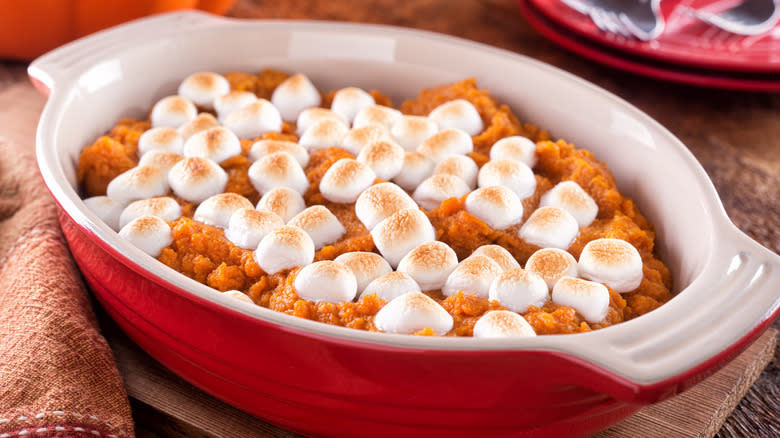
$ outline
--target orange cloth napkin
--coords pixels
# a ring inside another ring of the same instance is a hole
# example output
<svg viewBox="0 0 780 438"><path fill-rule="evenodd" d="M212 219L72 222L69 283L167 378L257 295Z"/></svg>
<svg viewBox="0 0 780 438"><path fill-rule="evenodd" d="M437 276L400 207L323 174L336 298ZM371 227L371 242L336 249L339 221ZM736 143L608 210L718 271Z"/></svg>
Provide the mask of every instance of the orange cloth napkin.
<svg viewBox="0 0 780 438"><path fill-rule="evenodd" d="M101 334L84 285L64 239L57 220L57 207L43 184L34 157L34 131L44 100L30 85L22 84L0 90L0 438L51 437L89 437L130 438L134 436L131 413L126 393L109 346Z"/></svg>

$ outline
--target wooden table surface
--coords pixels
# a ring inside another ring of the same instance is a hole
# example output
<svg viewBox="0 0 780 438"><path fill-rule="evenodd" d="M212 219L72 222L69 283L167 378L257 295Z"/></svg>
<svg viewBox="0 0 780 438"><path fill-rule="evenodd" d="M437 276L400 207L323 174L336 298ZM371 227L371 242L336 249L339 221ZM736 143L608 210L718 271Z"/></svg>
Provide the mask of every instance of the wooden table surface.
<svg viewBox="0 0 780 438"><path fill-rule="evenodd" d="M608 68L566 52L543 38L526 23L513 0L423 0L400 2L396 0L346 1L287 0L283 1L239 0L228 14L235 17L336 20L387 24L424 29L458 36L503 48L535 58L575 74L625 99L660 122L688 146L712 179L730 217L737 226L760 243L776 252L780 252L780 93L768 94L726 91L688 86L655 80ZM719 436L766 436L780 431L780 352L776 352L774 359L719 432ZM26 80L26 64L0 61L0 89ZM772 325L780 329L780 319Z"/></svg>

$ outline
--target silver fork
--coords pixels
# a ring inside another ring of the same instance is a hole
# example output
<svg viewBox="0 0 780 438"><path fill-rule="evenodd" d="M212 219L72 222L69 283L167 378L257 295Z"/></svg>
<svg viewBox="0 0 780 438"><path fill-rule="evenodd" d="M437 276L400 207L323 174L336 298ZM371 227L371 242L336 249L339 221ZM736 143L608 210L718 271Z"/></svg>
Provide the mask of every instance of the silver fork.
<svg viewBox="0 0 780 438"><path fill-rule="evenodd" d="M780 9L778 0L746 0L733 8L720 13L713 13L691 9L690 7L684 7L684 12L697 18L700 20L729 32L741 35L755 35L763 33L771 29L777 24L780 19Z"/></svg>
<svg viewBox="0 0 780 438"><path fill-rule="evenodd" d="M665 22L660 10L660 0L637 0L633 1L621 0L560 0L564 4L581 13L589 16L597 27L603 31L621 35L627 37L633 37L643 41L647 41L657 38L664 30Z"/></svg>

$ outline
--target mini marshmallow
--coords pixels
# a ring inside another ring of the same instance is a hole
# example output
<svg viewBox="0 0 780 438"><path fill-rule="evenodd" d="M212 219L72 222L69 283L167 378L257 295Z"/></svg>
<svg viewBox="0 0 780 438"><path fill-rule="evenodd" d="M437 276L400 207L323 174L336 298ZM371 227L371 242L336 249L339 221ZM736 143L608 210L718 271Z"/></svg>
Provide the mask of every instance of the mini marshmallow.
<svg viewBox="0 0 780 438"><path fill-rule="evenodd" d="M154 216L159 217L167 222L171 222L179 218L182 214L180 205L173 199L169 197L159 197L155 198L134 201L128 205L121 213L119 217L119 227L121 228L133 220L143 216Z"/></svg>
<svg viewBox="0 0 780 438"><path fill-rule="evenodd" d="M555 285L552 291L552 300L557 304L574 308L579 313L583 316L585 320L591 323L597 323L603 320L606 316L609 308L610 298L608 289L602 284L577 278L569 277L562 277Z"/></svg>
<svg viewBox="0 0 780 438"><path fill-rule="evenodd" d="M467 212L483 221L489 226L495 229L504 229L521 222L523 215L523 203L513 191L506 187L500 186L490 186L488 187L482 187L472 192L466 197L465 204L465 208Z"/></svg>
<svg viewBox="0 0 780 438"><path fill-rule="evenodd" d="M169 127L159 127L147 130L138 138L138 153L142 156L148 152L153 151L163 151L168 152L181 153L184 142L184 140L177 130Z"/></svg>
<svg viewBox="0 0 780 438"><path fill-rule="evenodd" d="M481 298L488 298L490 285L502 272L501 267L489 257L480 255L468 257L458 264L448 277L442 289L442 293L446 296L451 296L462 290L464 294L471 294Z"/></svg>
<svg viewBox="0 0 780 438"><path fill-rule="evenodd" d="M534 337L536 334L531 325L527 322L523 316L513 312L500 310L487 312L474 324L473 336L477 338L494 338L517 337Z"/></svg>
<svg viewBox="0 0 780 438"><path fill-rule="evenodd" d="M310 158L308 153L303 147L296 143L290 141L272 140L259 140L252 145L248 155L251 161L255 161L260 159L267 155L278 152L286 152L293 156L303 169L308 165Z"/></svg>
<svg viewBox="0 0 780 438"><path fill-rule="evenodd" d="M329 118L325 118L314 123L306 130L300 138L298 143L310 152L331 147L340 147L344 138L349 130L346 124L334 119Z"/></svg>
<svg viewBox="0 0 780 438"><path fill-rule="evenodd" d="M368 284L360 295L361 297L376 294L378 298L388 302L399 296L403 295L410 292L420 292L420 287L410 276L402 272L391 272L377 278Z"/></svg>
<svg viewBox="0 0 780 438"><path fill-rule="evenodd" d="M296 133L300 136L315 123L321 120L329 119L338 121L346 125L347 121L340 115L328 109L320 108L308 108L301 112L297 119L296 128Z"/></svg>
<svg viewBox="0 0 780 438"><path fill-rule="evenodd" d="M230 85L226 78L216 73L210 72L199 72L191 75L184 79L179 86L178 91L179 95L206 109L212 109L214 100L218 97L227 94L230 90Z"/></svg>
<svg viewBox="0 0 780 438"><path fill-rule="evenodd" d="M309 182L303 169L293 156L286 152L277 152L265 156L252 164L248 170L248 174L250 181L256 190L262 195L277 187L288 187L302 194L309 188Z"/></svg>
<svg viewBox="0 0 780 438"><path fill-rule="evenodd" d="M236 155L240 155L242 151L241 145L237 136L227 128L219 126L200 131L194 134L185 142L183 149L183 155L186 157L202 157L207 158L218 163Z"/></svg>
<svg viewBox="0 0 780 438"><path fill-rule="evenodd" d="M288 225L299 227L308 233L315 245L315 250L319 250L327 244L334 242L340 238L346 231L344 227L339 221L337 217L327 208L321 205L315 205L307 208L292 218L288 223Z"/></svg>
<svg viewBox="0 0 780 438"><path fill-rule="evenodd" d="M368 124L357 128L351 129L343 138L341 147L356 156L357 156L363 148L373 143L383 141L394 141L388 132L383 126L375 124Z"/></svg>
<svg viewBox="0 0 780 438"><path fill-rule="evenodd" d="M411 334L429 327L441 337L452 329L454 322L452 317L444 308L431 298L420 292L409 292L392 300L379 310L374 319L375 326L383 332L403 334Z"/></svg>
<svg viewBox="0 0 780 438"><path fill-rule="evenodd" d="M307 301L338 303L352 301L356 294L357 286L355 277L350 269L334 261L326 260L313 263L302 268L298 273L294 281L294 287L298 297Z"/></svg>
<svg viewBox="0 0 780 438"><path fill-rule="evenodd" d="M503 186L507 187L516 193L521 200L533 195L536 188L536 179L530 167L520 162L509 160L491 160L480 168L478 176L478 187L499 186Z"/></svg>
<svg viewBox="0 0 780 438"><path fill-rule="evenodd" d="M232 298L252 304L254 304L254 303L250 297L244 293L240 291L236 290L230 290L222 292L223 295L228 296Z"/></svg>
<svg viewBox="0 0 780 438"><path fill-rule="evenodd" d="M228 178L227 173L215 162L206 158L200 157L190 157L180 161L173 166L168 173L168 179L171 188L177 196L185 200L195 203L199 203L211 196L215 195L224 191Z"/></svg>
<svg viewBox="0 0 780 438"><path fill-rule="evenodd" d="M506 159L521 162L532 168L536 163L536 158L535 154L536 148L536 144L531 140L525 137L519 136L513 136L500 139L494 143L490 149L490 160L502 160Z"/></svg>
<svg viewBox="0 0 780 438"><path fill-rule="evenodd" d="M394 177L400 172L403 165L405 151L402 147L390 140L385 140L372 143L364 147L357 156L357 161L365 164L373 170L378 178L389 180Z"/></svg>
<svg viewBox="0 0 780 438"><path fill-rule="evenodd" d="M347 87L336 92L333 98L330 109L334 112L340 115L350 124L359 111L366 107L375 106L375 101L370 94L361 89L353 87Z"/></svg>
<svg viewBox="0 0 780 438"><path fill-rule="evenodd" d="M252 92L248 91L241 91L235 90L216 98L213 103L215 109L219 120L223 122L231 113L241 108L257 101L258 97Z"/></svg>
<svg viewBox="0 0 780 438"><path fill-rule="evenodd" d="M470 192L468 185L463 180L456 176L447 174L438 174L430 177L419 184L412 196L422 207L429 211L438 207L444 200L455 197L458 198Z"/></svg>
<svg viewBox="0 0 780 438"><path fill-rule="evenodd" d="M579 260L579 270L582 277L596 282L605 284L617 292L622 293L629 292L639 287L643 277L643 262L638 250L631 244L621 239L603 238L588 242L582 250Z"/></svg>
<svg viewBox="0 0 780 438"><path fill-rule="evenodd" d="M125 204L112 199L106 196L96 196L85 199L83 201L87 208L98 216L98 218L107 224L112 229L116 231L120 229L120 216L125 207Z"/></svg>
<svg viewBox="0 0 780 438"><path fill-rule="evenodd" d="M381 183L369 187L360 194L355 203L355 214L368 230L372 230L378 223L400 210L410 208L417 208L417 204L405 191L395 184L391 183Z"/></svg>
<svg viewBox="0 0 780 438"><path fill-rule="evenodd" d="M256 207L259 210L271 211L277 215L286 223L296 215L306 208L305 201L300 193L292 189L285 187L279 187L269 191L263 195Z"/></svg>
<svg viewBox="0 0 780 438"><path fill-rule="evenodd" d="M243 106L226 116L223 122L224 126L231 130L241 139L253 139L261 136L267 132L280 132L282 128L282 121L280 113L272 103L264 99L257 99L259 100Z"/></svg>
<svg viewBox="0 0 780 438"><path fill-rule="evenodd" d="M426 215L416 207L398 211L375 226L370 232L375 245L383 257L389 262L392 267L396 267L402 258L411 250L423 243L435 240L435 231Z"/></svg>
<svg viewBox="0 0 780 438"><path fill-rule="evenodd" d="M269 211L260 210L256 210L252 208L240 208L233 213L229 220L228 226L225 231L225 237L237 246L241 248L254 250L263 238L272 231L285 225L284 221L277 215Z"/></svg>
<svg viewBox="0 0 780 438"><path fill-rule="evenodd" d="M116 176L107 186L107 196L119 202L124 203L135 200L161 196L166 194L169 187L165 172L156 166L146 165L132 168Z"/></svg>
<svg viewBox="0 0 780 438"><path fill-rule="evenodd" d="M454 129L447 129L437 133L424 140L416 150L437 164L449 156L458 155L464 155L473 152L473 142L471 137L462 130Z"/></svg>
<svg viewBox="0 0 780 438"><path fill-rule="evenodd" d="M598 206L591 196L578 184L573 181L565 181L559 183L541 197L540 206L550 206L559 207L569 212L577 221L580 226L587 226L591 224L598 214Z"/></svg>
<svg viewBox="0 0 780 438"><path fill-rule="evenodd" d="M179 96L168 96L158 101L153 107L150 116L152 128L161 127L177 128L182 125L197 117L197 109L191 101Z"/></svg>
<svg viewBox="0 0 780 438"><path fill-rule="evenodd" d="M147 254L155 258L159 256L163 248L169 246L173 241L170 226L161 218L154 216L143 216L133 220L120 229L119 235Z"/></svg>
<svg viewBox="0 0 780 438"><path fill-rule="evenodd" d="M137 166L153 166L162 170L166 175L174 165L185 158L184 156L178 153L159 150L153 150L142 155Z"/></svg>
<svg viewBox="0 0 780 438"><path fill-rule="evenodd" d="M342 264L351 270L357 281L357 291L361 296L367 285L383 275L391 273L392 269L386 260L376 253L370 252L355 251L342 254L335 258L334 261Z"/></svg>
<svg viewBox="0 0 780 438"><path fill-rule="evenodd" d="M205 224L221 228L227 228L232 215L240 209L251 209L254 207L250 201L243 196L235 193L221 193L210 197L205 200L198 206L193 215L193 219Z"/></svg>
<svg viewBox="0 0 780 438"><path fill-rule="evenodd" d="M424 180L432 175L434 168L434 163L426 157L420 153L415 151L406 151L404 157L403 165L400 172L393 179L394 182L406 190L413 191Z"/></svg>
<svg viewBox="0 0 780 438"><path fill-rule="evenodd" d="M318 107L321 102L321 97L319 92L309 79L309 78L302 74L296 74L291 76L278 85L272 94L271 101L278 109L283 119L287 121L296 121L302 111L311 107Z"/></svg>
<svg viewBox="0 0 780 438"><path fill-rule="evenodd" d="M533 253L526 263L525 269L538 275L545 281L550 291L561 277L565 276L572 277L577 277L578 273L578 267L577 262L571 254L561 249L555 248L544 248Z"/></svg>
<svg viewBox="0 0 780 438"><path fill-rule="evenodd" d="M539 275L527 270L517 268L505 271L496 278L490 286L488 298L491 300L497 301L503 306L514 312L525 313L530 305L540 308L544 305L549 298L549 290L547 284Z"/></svg>
<svg viewBox="0 0 780 438"><path fill-rule="evenodd" d="M471 255L481 255L489 257L499 265L503 271L511 269L516 269L521 267L519 263L507 249L501 246L492 244L493 245L485 245L481 246L474 251Z"/></svg>
<svg viewBox="0 0 780 438"><path fill-rule="evenodd" d="M439 241L434 241L421 244L409 252L399 263L397 271L405 273L415 280L423 291L442 289L447 279L458 264L457 256L453 249L448 245Z"/></svg>
<svg viewBox="0 0 780 438"><path fill-rule="evenodd" d="M519 230L519 236L528 243L544 248L552 248L567 249L576 237L579 231L579 227L574 217L565 210L555 207L541 207L535 210Z"/></svg>
<svg viewBox="0 0 780 438"><path fill-rule="evenodd" d="M197 133L212 128L219 127L220 125L216 118L209 113L200 113L196 118L180 126L177 131L178 131L185 141Z"/></svg>
<svg viewBox="0 0 780 438"><path fill-rule="evenodd" d="M476 187L478 174L479 170L476 164L470 157L463 155L455 155L444 158L435 168L434 174L449 174L457 176L463 180L472 190Z"/></svg>
<svg viewBox="0 0 780 438"><path fill-rule="evenodd" d="M431 111L428 117L439 125L441 129L457 128L465 131L468 135L473 136L477 135L485 128L480 115L476 108L468 101L464 99L457 99L440 105Z"/></svg>
<svg viewBox="0 0 780 438"><path fill-rule="evenodd" d="M404 149L410 151L416 150L421 143L425 140L437 133L439 129L437 124L426 117L418 116L404 115L393 124L390 130L391 134Z"/></svg>
<svg viewBox="0 0 780 438"><path fill-rule="evenodd" d="M263 237L254 253L254 259L267 274L274 274L283 270L311 264L315 253L314 244L310 236L303 230L297 227L286 225L275 229Z"/></svg>
<svg viewBox="0 0 780 438"><path fill-rule="evenodd" d="M371 186L376 178L376 175L372 169L365 164L353 159L346 158L336 161L324 174L320 182L319 189L323 196L330 201L340 203L353 203L364 190Z"/></svg>
<svg viewBox="0 0 780 438"><path fill-rule="evenodd" d="M364 107L357 113L352 123L353 129L372 124L376 124L384 127L389 132L394 124L404 115L398 110L389 107L378 105L374 105L372 106Z"/></svg>

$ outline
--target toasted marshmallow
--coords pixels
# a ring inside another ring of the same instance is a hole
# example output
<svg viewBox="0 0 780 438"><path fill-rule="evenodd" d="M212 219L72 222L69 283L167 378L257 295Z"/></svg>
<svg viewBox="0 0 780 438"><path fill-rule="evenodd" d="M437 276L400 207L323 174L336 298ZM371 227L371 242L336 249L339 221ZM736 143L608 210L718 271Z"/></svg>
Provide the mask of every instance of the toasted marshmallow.
<svg viewBox="0 0 780 438"><path fill-rule="evenodd" d="M318 121L311 125L303 134L299 140L299 144L304 147L307 151L311 152L330 147L340 147L349 129L344 123L334 119L327 118Z"/></svg>
<svg viewBox="0 0 780 438"><path fill-rule="evenodd" d="M506 187L500 186L490 186L486 187L482 187L472 192L466 197L465 204L466 211L472 215L480 219L494 229L504 229L521 222L523 215L523 207L522 202L519 198L513 191Z"/></svg>
<svg viewBox="0 0 780 438"><path fill-rule="evenodd" d="M168 96L158 101L153 107L150 116L152 128L161 127L177 128L182 125L197 117L197 109L192 102L180 96Z"/></svg>
<svg viewBox="0 0 780 438"><path fill-rule="evenodd" d="M235 193L221 193L210 197L205 200L198 206L193 215L194 220L223 229L228 227L232 215L240 209L251 209L254 207L250 201L243 196Z"/></svg>
<svg viewBox="0 0 780 438"><path fill-rule="evenodd" d="M452 317L444 308L431 298L420 292L409 292L390 301L376 314L374 321L376 328L384 332L403 334L411 334L424 329L429 328L439 335L444 335L452 329L454 322Z"/></svg>
<svg viewBox="0 0 780 438"><path fill-rule="evenodd" d="M477 135L484 129L484 125L480 116L476 108L468 101L464 99L457 99L438 106L432 110L428 117L436 122L441 129L457 128L465 131L468 135L473 136Z"/></svg>
<svg viewBox="0 0 780 438"><path fill-rule="evenodd" d="M374 171L377 177L385 180L389 180L394 177L400 172L403 165L405 151L402 147L390 140L384 140L372 143L363 148L357 156L357 161L364 163Z"/></svg>
<svg viewBox="0 0 780 438"><path fill-rule="evenodd" d="M562 277L555 285L552 291L552 300L557 304L572 307L585 318L588 322L595 323L602 321L605 317L608 311L610 299L609 291L604 285L594 282L572 277Z"/></svg>
<svg viewBox="0 0 780 438"><path fill-rule="evenodd" d="M344 117L328 109L320 108L309 108L304 110L299 114L296 125L296 133L300 136L313 125L320 120L329 119L338 121L346 125L347 121Z"/></svg>
<svg viewBox="0 0 780 438"><path fill-rule="evenodd" d="M486 256L477 255L468 257L458 264L448 277L442 289L442 293L446 296L451 296L462 290L466 294L471 294L481 298L488 298L490 286L495 279L501 274L502 270L500 266L492 259Z"/></svg>
<svg viewBox="0 0 780 438"><path fill-rule="evenodd" d="M159 217L167 222L171 222L179 218L182 214L180 205L173 199L169 197L159 197L155 198L138 200L131 203L122 211L119 217L119 227L121 228L133 220L143 216L154 216Z"/></svg>
<svg viewBox="0 0 780 438"><path fill-rule="evenodd" d="M421 244L409 252L399 263L397 270L407 274L414 279L423 291L442 289L448 277L458 264L457 256L453 249L443 242L437 241L432 241Z"/></svg>
<svg viewBox="0 0 780 438"><path fill-rule="evenodd" d="M565 181L559 183L541 197L540 206L552 206L561 208L569 212L577 221L580 226L587 226L591 224L598 214L598 206L591 196L578 184L573 181Z"/></svg>
<svg viewBox="0 0 780 438"><path fill-rule="evenodd" d="M277 215L269 211L260 210L256 210L252 208L240 208L233 213L229 220L228 226L225 231L225 237L237 246L246 249L255 249L263 238L272 231L283 226L285 222Z"/></svg>
<svg viewBox="0 0 780 438"><path fill-rule="evenodd" d="M256 102L258 98L254 93L247 91L240 91L236 90L216 98L213 103L215 109L219 120L223 122L229 114L249 104Z"/></svg>
<svg viewBox="0 0 780 438"><path fill-rule="evenodd" d="M478 187L499 186L504 186L514 191L521 200L526 198L532 195L536 188L536 180L532 170L526 165L517 161L507 160L497 160L486 163L480 170L478 176Z"/></svg>
<svg viewBox="0 0 780 438"><path fill-rule="evenodd" d="M423 154L437 164L449 156L458 155L464 155L473 152L473 142L471 137L463 131L458 129L445 129L429 137L422 142L416 150Z"/></svg>
<svg viewBox="0 0 780 438"><path fill-rule="evenodd" d="M518 268L503 271L490 285L488 299L497 301L503 306L514 312L525 313L530 305L541 308L549 298L549 290L547 285L543 279L538 275L530 271Z"/></svg>
<svg viewBox="0 0 780 438"><path fill-rule="evenodd" d="M286 152L277 152L268 155L254 162L250 167L248 171L248 175L251 183L260 194L264 194L277 187L288 187L302 194L309 188L309 182L302 168L293 156Z"/></svg>
<svg viewBox="0 0 780 438"><path fill-rule="evenodd" d="M531 325L526 321L524 317L516 313L508 311L498 310L488 312L481 317L474 325L473 336L479 338L529 337L534 337L536 334Z"/></svg>
<svg viewBox="0 0 780 438"><path fill-rule="evenodd" d="M396 267L402 258L411 250L423 243L435 240L435 230L424 213L415 207L398 211L375 226L370 232L375 245L383 257L389 262L392 267Z"/></svg>
<svg viewBox="0 0 780 438"><path fill-rule="evenodd" d="M260 136L267 132L280 132L282 128L282 121L280 113L272 103L264 99L258 99L258 100L243 106L227 115L223 122L224 126L231 130L241 139L252 139Z"/></svg>
<svg viewBox="0 0 780 438"><path fill-rule="evenodd" d="M272 94L271 101L278 109L283 119L287 121L295 121L303 110L312 107L318 107L321 102L321 97L319 92L309 79L309 78L302 74L295 74L279 84Z"/></svg>
<svg viewBox="0 0 780 438"><path fill-rule="evenodd" d="M153 150L144 154L139 161L138 166L152 166L157 167L163 171L166 175L174 165L185 158L183 155L173 152L167 152L160 150Z"/></svg>
<svg viewBox="0 0 780 438"><path fill-rule="evenodd" d="M207 158L218 163L236 155L240 155L242 150L240 142L237 136L227 128L218 126L197 133L191 136L185 143L183 149L184 156L189 157L202 157Z"/></svg>
<svg viewBox="0 0 780 438"><path fill-rule="evenodd" d="M313 263L302 268L298 273L294 281L295 290L298 297L308 301L338 303L352 301L355 297L357 289L356 278L350 269L343 265L334 261L326 260Z"/></svg>
<svg viewBox="0 0 780 438"><path fill-rule="evenodd" d="M391 272L375 279L367 285L361 294L361 297L373 294L376 294L378 298L389 302L395 298L410 292L420 292L420 287L410 276L402 272Z"/></svg>
<svg viewBox="0 0 780 438"><path fill-rule="evenodd" d="M144 252L155 258L159 256L162 250L173 242L170 226L161 218L154 216L143 216L133 220L120 229L119 235Z"/></svg>
<svg viewBox="0 0 780 438"><path fill-rule="evenodd" d="M394 124L402 117L402 113L394 108L378 105L363 107L356 115L352 123L353 129L372 124L376 124L384 127L389 132Z"/></svg>
<svg viewBox="0 0 780 438"><path fill-rule="evenodd" d="M219 127L220 125L216 118L209 113L200 113L196 118L180 126L177 131L178 131L185 141L197 133L212 128Z"/></svg>
<svg viewBox="0 0 780 438"><path fill-rule="evenodd" d="M275 229L263 237L254 253L254 259L267 274L274 274L283 270L311 264L314 257L314 244L310 236L303 230L297 227L286 225Z"/></svg>
<svg viewBox="0 0 780 438"><path fill-rule="evenodd" d="M223 295L228 296L232 298L252 304L254 304L254 303L250 297L244 293L240 291L236 290L230 290L222 292Z"/></svg>
<svg viewBox="0 0 780 438"><path fill-rule="evenodd" d="M420 183L414 192L412 198L427 210L432 210L436 208L445 200L454 197L458 198L470 192L468 185L463 180L456 176L447 174L439 174L432 176Z"/></svg>
<svg viewBox="0 0 780 438"><path fill-rule="evenodd" d="M507 249L498 245L483 245L476 249L471 255L481 255L489 257L499 265L503 271L519 268L521 267L519 263Z"/></svg>
<svg viewBox="0 0 780 438"><path fill-rule="evenodd" d="M556 248L544 248L533 253L526 263L525 269L538 275L545 281L550 291L560 278L567 276L570 277L577 277L578 273L578 267L576 259L569 252Z"/></svg>
<svg viewBox="0 0 780 438"><path fill-rule="evenodd" d="M629 292L639 287L643 277L643 260L635 247L624 240L608 238L603 238L588 242L582 251L579 260L579 270L582 277L605 284L619 293Z"/></svg>
<svg viewBox="0 0 780 438"><path fill-rule="evenodd" d="M210 72L199 72L191 75L184 79L179 86L178 90L178 94L183 97L202 107L209 109L213 109L213 101L218 97L227 94L230 90L230 85L226 78L216 73Z"/></svg>
<svg viewBox="0 0 780 438"><path fill-rule="evenodd" d="M383 141L394 141L388 132L383 126L375 124L369 124L356 128L352 128L343 138L341 147L356 156L357 156L363 148L373 143Z"/></svg>
<svg viewBox="0 0 780 438"><path fill-rule="evenodd" d="M434 168L434 163L426 157L420 153L415 151L406 151L404 157L403 165L400 172L393 179L394 182L406 190L414 190L424 180L432 175Z"/></svg>
<svg viewBox="0 0 780 438"><path fill-rule="evenodd" d="M253 144L249 152L249 158L253 161L258 160L270 154L278 152L286 152L293 156L303 169L308 165L310 158L308 153L303 147L296 143L288 141L274 140L260 140Z"/></svg>
<svg viewBox="0 0 780 438"><path fill-rule="evenodd" d="M292 189L285 187L279 187L269 191L263 195L256 207L259 210L263 210L272 212L278 215L286 223L296 215L306 208L305 201L300 193Z"/></svg>
<svg viewBox="0 0 780 438"><path fill-rule="evenodd" d="M175 194L181 198L194 203L199 203L213 195L223 192L228 180L227 173L215 162L206 158L200 157L190 157L182 160L175 164L168 173L168 179L171 188Z"/></svg>
<svg viewBox="0 0 780 438"><path fill-rule="evenodd" d="M366 107L375 106L375 101L370 94L361 89L353 87L347 87L336 92L331 103L331 110L340 115L350 124L359 111Z"/></svg>
<svg viewBox="0 0 780 438"><path fill-rule="evenodd" d="M346 231L344 227L339 221L337 217L327 208L321 205L315 205L307 208L292 218L287 224L298 227L307 232L312 239L317 251L327 244L334 242L340 238Z"/></svg>
<svg viewBox="0 0 780 438"><path fill-rule="evenodd" d="M419 116L404 115L393 124L390 130L391 134L404 149L410 151L416 150L421 143L438 132L439 129L437 123L425 117Z"/></svg>
<svg viewBox="0 0 780 438"><path fill-rule="evenodd" d="M511 160L521 162L532 168L536 163L536 158L535 154L536 148L536 144L531 140L525 137L519 136L512 136L501 139L494 143L490 149L490 160Z"/></svg>
<svg viewBox="0 0 780 438"><path fill-rule="evenodd" d="M99 219L106 223L110 228L116 231L120 229L120 216L125 207L125 204L105 196L95 196L83 200L88 209L97 215Z"/></svg>
<svg viewBox="0 0 780 438"><path fill-rule="evenodd" d="M360 194L374 182L376 175L372 169L365 164L353 159L340 159L335 163L326 171L321 180L319 187L320 191L325 198L333 202L342 203L351 203L355 202Z"/></svg>
<svg viewBox="0 0 780 438"><path fill-rule="evenodd" d="M142 156L148 152L153 151L163 151L168 152L181 153L184 142L184 140L177 130L169 127L159 127L147 130L138 138L138 153Z"/></svg>
<svg viewBox="0 0 780 438"><path fill-rule="evenodd" d="M342 264L351 270L357 281L357 290L358 294L362 294L368 284L383 275L391 273L392 269L385 259L376 253L370 252L355 251L342 254L335 258L334 261Z"/></svg>
<svg viewBox="0 0 780 438"><path fill-rule="evenodd" d="M543 248L551 248L568 249L572 242L576 237L579 231L579 227L574 217L565 210L557 207L541 207L535 210L519 230L519 236L528 243L534 244Z"/></svg>
<svg viewBox="0 0 780 438"><path fill-rule="evenodd" d="M435 168L434 174L448 174L457 176L463 180L472 190L476 187L478 174L479 170L476 164L470 157L463 155L455 155L444 158Z"/></svg>
<svg viewBox="0 0 780 438"><path fill-rule="evenodd" d="M402 189L398 186L392 183L381 183L371 186L362 192L355 203L355 212L358 218L368 230L372 230L378 223L400 210L410 208L417 208L415 201Z"/></svg>
<svg viewBox="0 0 780 438"><path fill-rule="evenodd" d="M155 166L147 165L132 168L116 176L107 186L107 196L119 202L126 203L134 200L162 196L166 194L169 188L168 181L166 174L163 170Z"/></svg>

